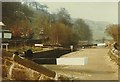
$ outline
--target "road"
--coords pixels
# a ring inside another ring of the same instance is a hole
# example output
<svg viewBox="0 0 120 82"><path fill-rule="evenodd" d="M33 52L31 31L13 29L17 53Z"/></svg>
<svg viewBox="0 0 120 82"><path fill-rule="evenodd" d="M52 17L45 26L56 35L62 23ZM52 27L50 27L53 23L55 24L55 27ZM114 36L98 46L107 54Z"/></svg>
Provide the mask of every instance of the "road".
<svg viewBox="0 0 120 82"><path fill-rule="evenodd" d="M91 49L85 49L70 53L63 56L61 57L64 58L75 58L84 57L88 57L88 62L87 64L82 66L83 65L71 65L73 66L69 65L70 66L66 65L67 66L63 65L58 65L60 66L52 65L44 65L48 68L55 71L60 74L67 76L74 80L118 80L118 68L116 64L117 63L115 63L112 61L110 59L108 55L108 53L107 55L109 49L105 48L93 48Z"/></svg>

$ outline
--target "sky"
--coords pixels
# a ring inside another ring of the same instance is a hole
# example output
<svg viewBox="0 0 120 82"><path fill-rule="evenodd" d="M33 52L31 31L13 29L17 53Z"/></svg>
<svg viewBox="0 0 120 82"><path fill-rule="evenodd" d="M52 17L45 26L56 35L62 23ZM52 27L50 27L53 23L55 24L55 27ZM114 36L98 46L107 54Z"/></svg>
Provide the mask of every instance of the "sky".
<svg viewBox="0 0 120 82"><path fill-rule="evenodd" d="M48 10L49 12L54 13L52 12L56 12L61 8L65 8L71 16L73 18L80 18L96 21L103 21L116 24L117 22L118 24L118 2L39 2L46 5L49 7Z"/></svg>

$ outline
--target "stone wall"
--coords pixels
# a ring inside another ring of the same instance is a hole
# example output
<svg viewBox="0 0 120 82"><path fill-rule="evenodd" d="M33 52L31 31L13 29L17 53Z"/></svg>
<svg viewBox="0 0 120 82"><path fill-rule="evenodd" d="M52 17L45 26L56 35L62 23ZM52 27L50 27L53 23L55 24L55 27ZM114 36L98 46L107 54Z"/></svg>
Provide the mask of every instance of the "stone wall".
<svg viewBox="0 0 120 82"><path fill-rule="evenodd" d="M118 60L120 52L118 51L120 50L115 49L114 46L114 44L110 49L108 53L111 59L118 64Z"/></svg>
<svg viewBox="0 0 120 82"><path fill-rule="evenodd" d="M10 53L3 51L2 56L2 66L1 64L2 70L2 80L69 80L69 78L55 73L55 72L48 69L27 59L19 57L20 56L10 54Z"/></svg>

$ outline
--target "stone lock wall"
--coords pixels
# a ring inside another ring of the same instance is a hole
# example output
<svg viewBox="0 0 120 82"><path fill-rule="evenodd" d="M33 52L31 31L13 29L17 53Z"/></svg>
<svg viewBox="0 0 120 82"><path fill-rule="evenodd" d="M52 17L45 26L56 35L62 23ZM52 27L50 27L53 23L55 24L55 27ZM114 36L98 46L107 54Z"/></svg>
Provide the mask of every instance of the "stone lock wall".
<svg viewBox="0 0 120 82"><path fill-rule="evenodd" d="M31 61L20 57L15 55L13 57L13 55L9 53L3 52L2 55L3 55L1 59L2 59L2 66L1 64L2 68L2 80L69 80L69 78L59 74L57 74L53 71L50 70Z"/></svg>

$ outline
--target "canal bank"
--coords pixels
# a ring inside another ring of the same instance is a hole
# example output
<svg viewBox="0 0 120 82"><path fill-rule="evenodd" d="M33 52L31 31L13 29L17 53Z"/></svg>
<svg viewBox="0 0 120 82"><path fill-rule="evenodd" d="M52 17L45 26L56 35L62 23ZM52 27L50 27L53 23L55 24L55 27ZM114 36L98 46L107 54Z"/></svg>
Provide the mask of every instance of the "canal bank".
<svg viewBox="0 0 120 82"><path fill-rule="evenodd" d="M53 70L58 73L69 77L73 79L74 80L115 80L113 81L118 80L118 68L116 64L110 60L110 58L108 54L109 49L107 48L92 48L90 49L85 49L71 53L69 53L67 54L62 56L62 58L75 58L88 57L88 63L84 65L43 65L46 67L51 70Z"/></svg>

